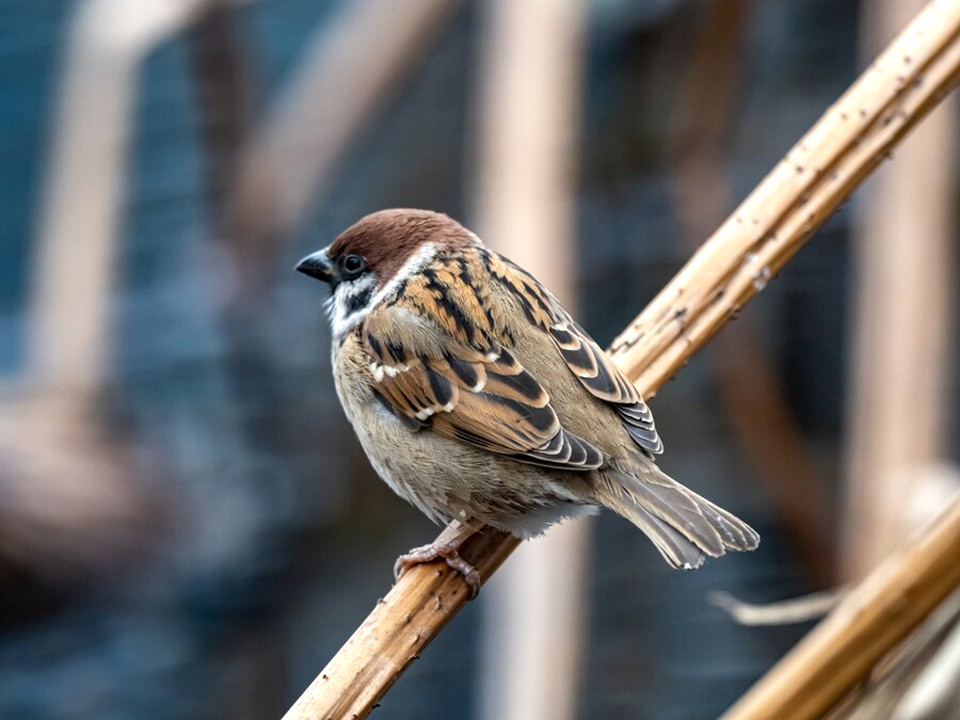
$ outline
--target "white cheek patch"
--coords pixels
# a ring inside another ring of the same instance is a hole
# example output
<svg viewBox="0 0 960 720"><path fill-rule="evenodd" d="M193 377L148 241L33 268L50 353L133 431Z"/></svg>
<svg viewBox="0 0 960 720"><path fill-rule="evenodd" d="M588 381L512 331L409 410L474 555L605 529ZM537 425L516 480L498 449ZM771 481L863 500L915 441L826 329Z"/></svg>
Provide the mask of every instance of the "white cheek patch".
<svg viewBox="0 0 960 720"><path fill-rule="evenodd" d="M368 314L374 308L393 293L409 278L418 272L433 259L437 248L435 243L425 243L409 258L383 287L374 292L378 279L373 273L369 274L350 282L341 282L326 305L331 321L334 340L338 340L357 326Z"/></svg>
<svg viewBox="0 0 960 720"><path fill-rule="evenodd" d="M329 314L334 338L338 339L358 325L368 313L372 305L370 300L377 283L377 277L371 274L349 282L343 282L338 285L327 305L327 310Z"/></svg>

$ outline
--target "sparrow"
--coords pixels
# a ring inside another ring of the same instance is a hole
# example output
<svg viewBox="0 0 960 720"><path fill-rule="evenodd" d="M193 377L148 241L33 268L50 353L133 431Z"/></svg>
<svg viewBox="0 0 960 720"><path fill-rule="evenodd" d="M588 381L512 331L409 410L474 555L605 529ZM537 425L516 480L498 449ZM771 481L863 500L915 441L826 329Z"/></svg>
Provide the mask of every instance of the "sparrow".
<svg viewBox="0 0 960 720"><path fill-rule="evenodd" d="M341 233L331 245L302 259L295 269L329 284L332 293L326 305L332 328L332 360L336 389L346 415L376 472L393 490L436 522L454 522L452 536L401 555L395 567L397 578L413 564L441 559L463 574L475 595L481 582L477 571L457 554L461 543L485 524L524 539L542 534L553 523L610 508L645 532L670 566L691 570L729 550L744 551L758 547L759 535L743 521L670 478L654 464L663 447L650 410L638 391L583 328L531 274L485 246L476 235L446 215L424 210L390 209L369 214Z"/></svg>

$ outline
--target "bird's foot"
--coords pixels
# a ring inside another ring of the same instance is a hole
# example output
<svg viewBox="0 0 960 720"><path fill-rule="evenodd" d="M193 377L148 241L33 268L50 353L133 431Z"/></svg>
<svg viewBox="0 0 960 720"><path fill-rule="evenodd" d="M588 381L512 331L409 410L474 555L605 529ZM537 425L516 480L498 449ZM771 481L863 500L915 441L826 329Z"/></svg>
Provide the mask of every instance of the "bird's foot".
<svg viewBox="0 0 960 720"><path fill-rule="evenodd" d="M414 548L397 558L394 567L394 575L398 581L411 567L420 564L432 562L440 559L444 560L448 566L462 575L470 590L470 599L475 598L479 592L481 584L481 577L479 571L459 555L459 549L464 540L474 533L474 529L464 524L456 528L447 528L453 531L450 537L446 529L437 540L430 544Z"/></svg>

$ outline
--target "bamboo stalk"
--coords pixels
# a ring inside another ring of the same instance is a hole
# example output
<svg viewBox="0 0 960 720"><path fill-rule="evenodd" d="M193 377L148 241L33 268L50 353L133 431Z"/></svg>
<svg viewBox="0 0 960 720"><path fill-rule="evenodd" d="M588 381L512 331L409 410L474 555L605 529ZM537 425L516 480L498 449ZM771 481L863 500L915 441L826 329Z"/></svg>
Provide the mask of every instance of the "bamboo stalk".
<svg viewBox="0 0 960 720"><path fill-rule="evenodd" d="M927 533L902 550L889 557L786 657L723 716L723 720L795 720L819 718L869 674L874 665L924 619L960 582L960 500L956 500Z"/></svg>
<svg viewBox="0 0 960 720"><path fill-rule="evenodd" d="M612 345L612 353L625 371L636 376L639 387L651 387L670 375L770 280L826 219L891 151L895 144L955 85L960 67L960 4L952 0L933 0L797 144Z"/></svg>
<svg viewBox="0 0 960 720"><path fill-rule="evenodd" d="M960 71L960 2L933 1L780 163L614 343L613 357L648 397L670 377L784 266L819 226L889 152L899 139L951 90ZM363 717L465 602L469 593L463 579L439 564L424 564L407 572L286 714L287 719ZM487 578L518 543L506 535L488 530L466 542L461 551ZM903 635L876 630L887 648ZM960 538L960 527L945 528Z"/></svg>
<svg viewBox="0 0 960 720"><path fill-rule="evenodd" d="M431 563L415 566L404 574L385 597L377 601L375 609L284 716L283 720L335 719L365 717L408 665L419 657L422 650L468 600L470 592L461 575L444 564ZM496 531L486 531L474 535L461 546L459 554L479 571L484 580L488 579L520 542L516 539ZM445 528L440 539L449 532Z"/></svg>

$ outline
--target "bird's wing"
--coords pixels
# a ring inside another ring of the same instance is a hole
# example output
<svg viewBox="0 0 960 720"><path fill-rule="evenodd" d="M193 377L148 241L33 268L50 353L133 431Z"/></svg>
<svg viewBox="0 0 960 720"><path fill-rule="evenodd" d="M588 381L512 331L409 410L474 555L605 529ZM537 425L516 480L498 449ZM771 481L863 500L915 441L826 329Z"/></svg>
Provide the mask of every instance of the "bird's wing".
<svg viewBox="0 0 960 720"><path fill-rule="evenodd" d="M444 284L430 272L409 281L400 302L376 307L365 320L361 330L361 340L372 361L370 367L374 390L385 405L412 428L425 428L451 438L528 463L571 470L588 470L600 467L605 459L597 448L563 428L546 391L507 348L495 340L490 325L474 327L467 318L476 316L466 312L474 302L482 312L484 302L468 284Z"/></svg>
<svg viewBox="0 0 960 720"><path fill-rule="evenodd" d="M611 404L634 441L642 448L653 454L662 453L663 446L655 427L651 411L635 387L614 364L609 356L580 325L575 322L553 296L541 286L539 282L523 269L509 261L489 252L487 263L491 273L505 289L517 297L529 321L549 333L569 369L592 395Z"/></svg>

